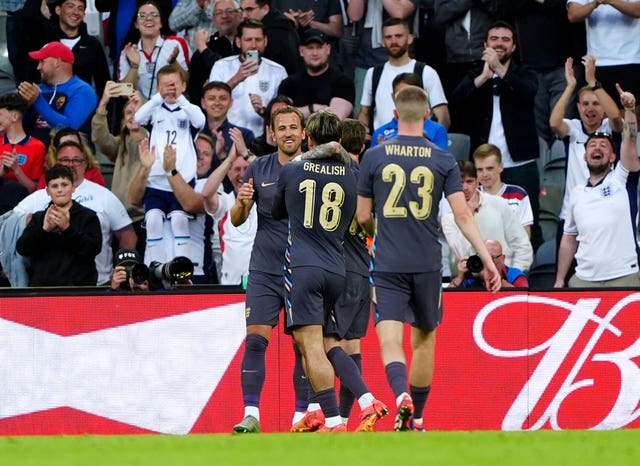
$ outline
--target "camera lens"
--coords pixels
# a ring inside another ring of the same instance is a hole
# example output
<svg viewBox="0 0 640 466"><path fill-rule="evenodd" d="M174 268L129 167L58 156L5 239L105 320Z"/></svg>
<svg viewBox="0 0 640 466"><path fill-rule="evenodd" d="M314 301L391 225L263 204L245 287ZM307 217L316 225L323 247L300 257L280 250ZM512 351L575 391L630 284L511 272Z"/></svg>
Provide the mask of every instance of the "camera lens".
<svg viewBox="0 0 640 466"><path fill-rule="evenodd" d="M468 257L467 262L467 268L470 272L475 273L477 273L481 271L484 267L484 265L481 258L477 255L472 255Z"/></svg>

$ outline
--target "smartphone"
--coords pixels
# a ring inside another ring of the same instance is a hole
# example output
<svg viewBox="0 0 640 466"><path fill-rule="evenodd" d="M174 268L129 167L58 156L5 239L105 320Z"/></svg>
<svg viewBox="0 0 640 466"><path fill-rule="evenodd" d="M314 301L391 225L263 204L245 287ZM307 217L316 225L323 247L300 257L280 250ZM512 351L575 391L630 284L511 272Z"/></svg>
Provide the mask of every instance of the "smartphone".
<svg viewBox="0 0 640 466"><path fill-rule="evenodd" d="M245 52L246 58L247 61L258 62L259 60L259 52L256 50L249 50Z"/></svg>
<svg viewBox="0 0 640 466"><path fill-rule="evenodd" d="M134 92L134 87L132 83L122 82L121 83L117 83L112 87L112 91L115 96L122 96L127 97L131 96Z"/></svg>

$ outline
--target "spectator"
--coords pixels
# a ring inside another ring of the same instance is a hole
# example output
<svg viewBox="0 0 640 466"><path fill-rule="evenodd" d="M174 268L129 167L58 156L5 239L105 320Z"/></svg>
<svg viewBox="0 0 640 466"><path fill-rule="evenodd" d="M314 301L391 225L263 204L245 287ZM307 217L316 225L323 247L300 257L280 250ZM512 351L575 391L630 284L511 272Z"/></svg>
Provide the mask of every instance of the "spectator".
<svg viewBox="0 0 640 466"><path fill-rule="evenodd" d="M179 175L188 183L195 179L197 172L197 157L190 128L199 130L204 126L205 117L199 107L190 103L183 94L186 87L180 68L168 64L158 71L157 93L136 111L134 118L135 122L141 125L151 124L150 145L157 151L162 150L165 155L168 147L177 152L176 166L167 171L163 166L163 156L158 156L150 171L144 196L145 218L147 233L147 246L144 259L148 263L155 261L163 262L165 219L169 220L170 227L174 241L173 256L189 256L188 252L190 235L188 226L190 214L182 208L173 191L170 178Z"/></svg>
<svg viewBox="0 0 640 466"><path fill-rule="evenodd" d="M619 1L603 0L567 0L567 7L568 17L571 22L585 22L587 42L587 54L594 56L598 64L597 73L602 85L609 95L615 95L617 83L635 96L640 95L640 82L637 77L640 73L640 20L640 1L636 0Z"/></svg>
<svg viewBox="0 0 640 466"><path fill-rule="evenodd" d="M95 259L101 248L101 233L99 220L95 212L71 199L74 189L74 175L70 168L60 165L56 165L47 170L45 176L47 183L46 193L52 198L44 210L35 212L16 244L18 253L30 258L29 275L29 286L95 286L98 277Z"/></svg>
<svg viewBox="0 0 640 466"><path fill-rule="evenodd" d="M148 136L147 130L138 124L134 118L136 109L141 105L139 93L135 92L124 105L119 134L115 136L109 131L107 117L107 107L110 101L118 95L118 83L109 80L92 121L92 129L91 138L96 147L110 160L114 163L111 191L115 194L125 207L133 222L133 226L137 235L137 243L136 248L143 257L146 241L146 229L142 228L142 224L144 217L144 209L129 203L128 197L129 187L136 172L140 165L138 146L141 141Z"/></svg>
<svg viewBox="0 0 640 466"><path fill-rule="evenodd" d="M374 131L393 118L393 95L388 91L393 89L392 84L393 78L403 72L413 72L420 75L423 83L422 87L426 90L430 100L431 110L440 124L446 128L450 126L450 120L447 101L440 80L436 71L428 65L417 62L409 56L409 47L414 41L408 25L404 20L392 18L384 22L382 29L382 44L388 55L388 60L383 64L370 68L365 77L358 119Z"/></svg>
<svg viewBox="0 0 640 466"><path fill-rule="evenodd" d="M179 0L172 10L168 20L170 29L177 32L181 31L185 31L185 36L188 40L191 51L197 49L194 40L195 31L205 30L212 34L217 31L212 23L213 15L214 1L210 0Z"/></svg>
<svg viewBox="0 0 640 466"><path fill-rule="evenodd" d="M505 264L527 272L533 262L533 250L526 233L505 199L478 190L478 181L475 166L468 161L459 162L463 192L469 208L474 217L483 238L494 238L503 245L506 257ZM453 213L443 207L441 222L442 230L456 260L475 254L475 252L470 244L464 237L462 232L455 222Z"/></svg>
<svg viewBox="0 0 640 466"><path fill-rule="evenodd" d="M12 66L14 75L17 83L27 79L26 76L19 76L19 65L21 58L21 53L20 40L24 34L24 27L21 12L26 0L0 0L0 10L6 11L5 35L6 39L8 59Z"/></svg>
<svg viewBox="0 0 640 466"><path fill-rule="evenodd" d="M247 160L254 155L250 148L253 146L254 137L252 132L245 128L237 126L229 121L227 117L233 103L230 87L225 82L213 81L206 84L204 88L204 95L200 105L206 112L206 123L202 132L213 139L215 156L211 167L215 169L228 155L234 142L239 156ZM225 187L231 186L225 183ZM230 192L226 187L225 191Z"/></svg>
<svg viewBox="0 0 640 466"><path fill-rule="evenodd" d="M327 36L328 41L331 46L331 65L337 67L339 60L339 51L338 40L342 37L343 31L343 22L340 0L272 0L272 7L282 12L288 17L294 19L300 36L301 36L309 29L313 29L318 30Z"/></svg>
<svg viewBox="0 0 640 466"><path fill-rule="evenodd" d="M82 134L70 127L64 127L52 133L53 135L48 147L45 162L45 168L49 168L58 163L57 152L62 143L69 141L73 141L83 147L83 152L87 153L86 167L84 178L89 180L106 188L106 183L103 175L100 169L99 163L94 153ZM38 182L37 189L43 189L47 186L43 175Z"/></svg>
<svg viewBox="0 0 640 466"><path fill-rule="evenodd" d="M37 138L47 145L50 139L49 134L50 130L66 126L82 131L88 134L89 118L96 108L97 104L97 97L95 91L85 82L73 74L72 68L75 58L71 49L59 42L50 42L38 51L30 52L29 56L39 62L38 67L43 82L39 85L28 82L20 83L18 89L20 94L28 103L33 105L31 111L25 116L26 128Z"/></svg>
<svg viewBox="0 0 640 466"><path fill-rule="evenodd" d="M229 212L235 203L237 194L241 186L249 164L247 160L239 156L234 146L229 154L209 176L202 192L206 211L213 216L216 223L220 225L219 229L222 254L220 270L220 284L227 285L241 285L243 277L248 276L251 253L257 229L257 207L253 205L246 220L237 227L233 225ZM221 187L224 179L229 179L233 187L233 192L225 192Z"/></svg>
<svg viewBox="0 0 640 466"><path fill-rule="evenodd" d="M294 74L301 68L298 52L299 38L294 21L288 18L279 11L271 7L271 0L240 0L243 20L251 19L259 21L264 24L264 34L267 39L264 51L260 53L265 57L279 64L285 68L288 74Z"/></svg>
<svg viewBox="0 0 640 466"><path fill-rule="evenodd" d="M143 263L140 253L135 249L120 249L115 253L114 263L114 267L109 288L113 291L121 291L125 290L134 291L149 291L149 268Z"/></svg>
<svg viewBox="0 0 640 466"><path fill-rule="evenodd" d="M434 7L435 22L445 29L446 61L446 71L443 81L446 85L445 93L450 96L461 81L470 71L483 64L482 56L486 46L486 33L491 24L500 17L499 6L501 0L434 0ZM455 101L450 101L453 124L452 131L466 133L469 122L464 105L458 106Z"/></svg>
<svg viewBox="0 0 640 466"><path fill-rule="evenodd" d="M501 288L522 287L528 287L528 281L524 272L517 268L506 266L504 262L505 258L500 242L493 240L485 240L484 242L501 277ZM458 273L456 277L452 279L448 286L450 288L460 287L465 288L476 288L486 289L485 285L486 281L485 275L486 271L483 267L479 272L469 270L467 266L468 257L462 257L458 263Z"/></svg>
<svg viewBox="0 0 640 466"><path fill-rule="evenodd" d="M140 38L136 43L128 42L120 54L118 69L118 81L133 83L144 99L149 100L157 92L156 85L158 71L167 65L178 65L185 74L188 69L188 46L186 52L178 38L168 37L163 37L161 33L162 29L163 19L160 9L154 1L145 1L138 7L136 15L135 26L139 33Z"/></svg>
<svg viewBox="0 0 640 466"><path fill-rule="evenodd" d="M131 221L123 205L111 191L85 178L85 173L87 169L87 160L89 156L83 146L73 141L67 141L60 144L56 154L57 162L70 168L73 173L73 182L75 189L72 197L79 203L95 212L98 216L102 233L102 247L99 254L95 258L98 275L97 285L108 284L113 267L111 243L111 238L114 234L122 248L134 248L136 244L136 235L131 225ZM13 211L19 213L32 213L45 209L51 200L45 189L35 191L20 202Z"/></svg>
<svg viewBox="0 0 640 466"><path fill-rule="evenodd" d="M531 228L531 240L535 249L542 241L542 233L538 222L540 181L536 160L539 156L539 144L536 130L534 105L537 86L537 77L529 68L518 64L511 59L516 48L512 26L504 22L497 22L492 25L487 32L485 48L482 54L483 65L472 70L462 81L453 93L451 100L466 108L467 112L472 115L469 128L472 148L488 142L500 148L505 169L502 177L504 182L520 186L525 189L529 196L534 219Z"/></svg>
<svg viewBox="0 0 640 466"><path fill-rule="evenodd" d="M559 231L562 232L569 204L569 196L576 186L582 185L589 176L589 171L585 158L585 144L589 136L595 132L613 133L612 131L620 132L622 128L622 116L616 104L608 93L602 87L597 85L596 75L595 60L593 56L588 55L582 58L587 84L578 91L578 101L577 106L579 119L569 119L565 118L569 102L575 90L577 82L574 71L572 58L568 58L565 63L565 74L566 86L564 91L554 108L550 117L550 127L558 138L563 139L569 136L564 194L560 216Z"/></svg>
<svg viewBox="0 0 640 466"><path fill-rule="evenodd" d="M517 50L521 63L530 67L538 77L538 88L535 101L536 124L538 135L544 139L549 146L553 141L553 135L549 125L549 118L552 110L564 90L564 62L566 57L581 56L577 54L580 47L574 42L571 25L567 18L566 12L567 4L566 0L531 1L527 0L511 0L502 4L506 16L512 15L519 46Z"/></svg>
<svg viewBox="0 0 640 466"><path fill-rule="evenodd" d="M44 171L46 149L43 143L25 132L22 123L22 117L28 106L26 102L18 93L0 95L0 133L2 137L0 148L0 214L12 209L21 200L36 189L38 180Z"/></svg>
<svg viewBox="0 0 640 466"><path fill-rule="evenodd" d="M636 101L632 93L624 92L619 85L620 102L624 108L623 136L619 163L612 169L616 157L613 141L609 134L597 132L590 135L586 142L585 157L589 170L589 177L584 185L576 186L570 196L566 220L558 254L555 288L565 286L570 265L574 258L577 262L575 273L568 281L569 287L640 287L640 275L638 271L638 246L636 239L637 190L640 167L637 144L637 119L635 113Z"/></svg>
<svg viewBox="0 0 640 466"><path fill-rule="evenodd" d="M444 151L448 151L448 138L446 129L440 124L429 118L424 121L424 133L426 137ZM376 129L373 134L371 140L371 148L383 142L396 136L398 131L398 122L395 115L392 120ZM401 89L410 85L422 87L422 78L418 75L414 73L400 73L393 79L392 86L392 98L395 106L395 94ZM431 110L429 110L429 115L431 114Z"/></svg>
<svg viewBox="0 0 640 466"><path fill-rule="evenodd" d="M96 9L101 12L109 12L108 28L107 32L109 51L109 55L112 61L117 64L120 54L125 44L133 41L137 41L136 16L139 0L95 0ZM154 0L154 3L158 5L162 18L168 18L171 11L177 0ZM162 35L167 36L172 34L167 24L162 24Z"/></svg>
<svg viewBox="0 0 640 466"><path fill-rule="evenodd" d="M163 242L162 247L155 247L155 259L151 259L149 252L150 241L145 252L145 262L151 265L152 262L164 263L178 256L186 256L193 264L193 273L192 282L199 284L213 283L217 283L217 276L212 277L212 233L211 222L208 229L201 192L211 171L211 163L213 156L213 152L198 151L197 180L191 185L176 169L177 156L176 150L171 144L164 147L162 163L169 184L181 211L189 212L192 216L187 225L188 235L183 235L182 239L176 237L175 231L165 225L163 233L167 241ZM140 144L139 148L141 164L130 186L129 199L133 205L142 205L154 164L157 159L155 153L157 149L149 146L149 140L145 139ZM187 242L180 248L175 248L178 241ZM168 240L172 233L174 242Z"/></svg>
<svg viewBox="0 0 640 466"><path fill-rule="evenodd" d="M263 134L263 123L264 105L274 97L281 82L287 75L285 69L280 65L262 56L267 42L262 22L250 19L242 21L239 26L236 41L241 50L241 54L219 59L214 65L210 74L209 81L224 81L231 87L234 104L228 114L229 119L236 124L251 130L256 137ZM257 51L260 56L257 62L247 59L247 51Z"/></svg>
<svg viewBox="0 0 640 466"><path fill-rule="evenodd" d="M290 96L296 107L306 116L318 111L329 108L341 118L346 118L351 115L355 96L355 90L353 82L345 75L329 64L329 58L332 46L324 33L316 29L308 29L303 36L299 50L304 62L304 69L282 81L277 94Z"/></svg>
<svg viewBox="0 0 640 466"><path fill-rule="evenodd" d="M501 175L504 170L501 153L499 148L489 143L478 146L472 155L480 184L479 190L495 196L501 197L507 201L520 225L524 228L529 239L531 235L530 227L533 222L533 216L528 195L524 189L519 186L504 183L501 179Z"/></svg>
<svg viewBox="0 0 640 466"><path fill-rule="evenodd" d="M238 3L234 0L216 0L213 5L213 24L217 30L213 35L206 29L195 31L194 36L195 45L189 69L190 77L187 90L192 103L199 103L202 97L202 88L208 80L212 65L220 58L241 54L241 50L237 45L235 40L237 33L237 29L242 17Z"/></svg>
<svg viewBox="0 0 640 466"><path fill-rule="evenodd" d="M399 18L408 20L415 11L417 7L418 0L399 0L395 1L381 0L350 0L347 9L348 18L354 22L361 22L362 26L360 30L358 52L355 63L354 79L356 92L354 115L358 115L363 89L363 84L367 70L372 67L383 63L389 58L382 46L382 24L388 18Z"/></svg>
<svg viewBox="0 0 640 466"><path fill-rule="evenodd" d="M267 105L264 112L264 130L263 134L254 140L254 145L256 156L263 156L275 152L277 149L277 144L271 129L271 119L276 110L284 106L293 106L293 102L289 97L281 95L276 95Z"/></svg>

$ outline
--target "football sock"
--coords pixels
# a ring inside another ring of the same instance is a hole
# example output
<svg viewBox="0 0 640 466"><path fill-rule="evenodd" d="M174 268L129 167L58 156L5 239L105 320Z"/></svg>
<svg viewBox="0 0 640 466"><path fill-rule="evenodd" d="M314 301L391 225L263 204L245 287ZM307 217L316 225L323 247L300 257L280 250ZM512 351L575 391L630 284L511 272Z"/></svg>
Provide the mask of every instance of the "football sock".
<svg viewBox="0 0 640 466"><path fill-rule="evenodd" d="M174 238L174 257L180 256L191 257L190 243L189 218L186 212L178 211L173 211L170 215L171 228Z"/></svg>
<svg viewBox="0 0 640 466"><path fill-rule="evenodd" d="M386 365L385 368L386 373L389 384L393 391L395 396L398 397L403 393L407 392L408 382L407 368L405 364L401 362L395 361Z"/></svg>
<svg viewBox="0 0 640 466"><path fill-rule="evenodd" d="M340 401L339 410L340 408L340 414L343 419L348 419L350 415L353 404L355 400L355 396L342 382L340 385L339 397ZM362 374L362 357L360 353L350 355L350 357L355 363L359 370L360 374Z"/></svg>
<svg viewBox="0 0 640 466"><path fill-rule="evenodd" d="M336 374L340 380L340 383L346 387L358 398L369 392L369 390L363 380L359 369L353 359L349 357L341 347L337 346L331 349L327 354L328 358L335 370Z"/></svg>
<svg viewBox="0 0 640 466"><path fill-rule="evenodd" d="M163 238L164 220L164 213L158 209L153 209L145 213L145 226L147 233L147 241L145 253L145 263L149 264L154 261L164 263L165 261L165 251Z"/></svg>
<svg viewBox="0 0 640 466"><path fill-rule="evenodd" d="M423 411L432 385L425 387L416 387L410 384L410 394L412 398L414 405L414 418L423 418Z"/></svg>
<svg viewBox="0 0 640 466"><path fill-rule="evenodd" d="M328 427L332 427L342 422L342 421L339 415L339 410L337 402L337 399L334 388L330 388L316 393L317 399L321 407L326 419L326 424ZM336 419L337 417L338 422L333 425L333 421L329 422L332 418Z"/></svg>
<svg viewBox="0 0 640 466"><path fill-rule="evenodd" d="M295 411L304 413L309 403L310 384L304 372L303 365L302 366L303 358L298 345L294 344L293 346L295 357L295 361L293 375L293 383L295 395Z"/></svg>
<svg viewBox="0 0 640 466"><path fill-rule="evenodd" d="M264 384L266 370L265 367L265 355L268 344L268 340L261 335L251 334L246 337L245 350L241 366L241 382L243 394L244 405L258 407L262 388Z"/></svg>

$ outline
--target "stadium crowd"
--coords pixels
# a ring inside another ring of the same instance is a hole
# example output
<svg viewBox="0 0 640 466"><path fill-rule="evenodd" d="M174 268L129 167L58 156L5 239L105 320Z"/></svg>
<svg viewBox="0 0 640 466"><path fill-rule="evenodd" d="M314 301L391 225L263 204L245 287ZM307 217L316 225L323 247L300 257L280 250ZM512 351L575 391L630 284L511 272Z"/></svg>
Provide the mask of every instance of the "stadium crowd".
<svg viewBox="0 0 640 466"><path fill-rule="evenodd" d="M347 150L356 163L417 130L439 158L447 151L460 163L446 164L446 186L433 191L448 197L429 200L435 208L418 214L433 221L434 244L424 250L444 253L437 279L453 288L496 287L498 273L504 286L636 286L639 282L637 232L638 191L637 97L640 93L640 0L118 0L4 0L0 7L6 14L6 42L16 88L0 97L0 238L1 282L3 286L89 285L118 287L132 278L120 257L125 249L134 262L168 263L179 255L194 263L192 284L247 284L252 307L269 306L275 315L248 315L247 351L242 367L260 375L242 378L246 413L236 432L259 432L259 400L270 330L288 299L282 275L288 222L272 217L271 206L281 166L310 149L361 133L363 142ZM361 430L369 430L388 411L363 387L341 396L340 415L325 383L316 394L305 379L301 354L318 359L316 341L294 326L297 348L296 411L292 425L298 430L339 430L356 397L363 411ZM420 416L429 391L430 375L409 373L390 343L385 356L387 375L398 396L397 430L422 430L422 417L414 417L414 401L418 399ZM346 381L358 381L359 347L352 342L363 335L340 331L350 344L333 343L329 361ZM51 262L64 255L61 246L47 253L37 247L47 237L48 246L73 241L73 253L82 256L83 273L61 277ZM325 141L306 137L319 128L304 123L328 112L349 128ZM416 122L397 96L415 95L415 86L425 90L425 118ZM90 36L85 20L90 8L106 16L105 38ZM89 218L94 235L90 247L76 247L78 218ZM422 325L417 351L433 351L437 321ZM387 150L416 150L415 159L427 149L393 143ZM394 329L382 324L381 342L394 339ZM405 185L396 172L382 172L402 190ZM383 214L406 216L396 204L390 203ZM392 268L375 276L384 282L399 265L391 259ZM331 403L327 426L317 409ZM468 228L467 209L483 240ZM365 215L363 230L378 235ZM330 162L336 174L349 161ZM563 175L557 180L550 175L560 165ZM379 197L369 185L367 199ZM410 178L408 185L427 181Z"/></svg>

